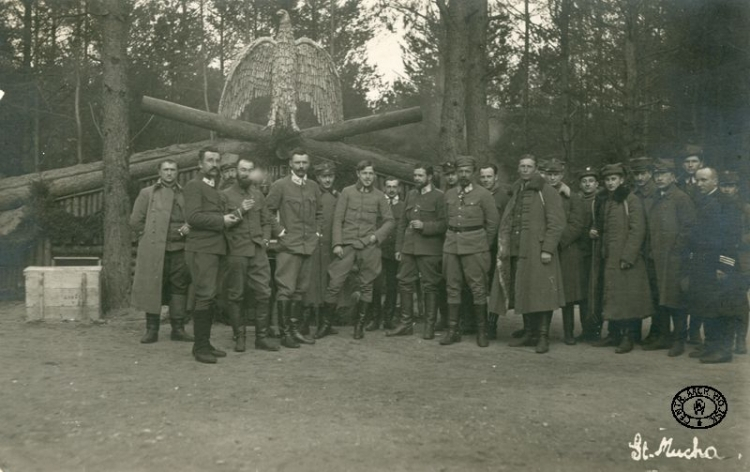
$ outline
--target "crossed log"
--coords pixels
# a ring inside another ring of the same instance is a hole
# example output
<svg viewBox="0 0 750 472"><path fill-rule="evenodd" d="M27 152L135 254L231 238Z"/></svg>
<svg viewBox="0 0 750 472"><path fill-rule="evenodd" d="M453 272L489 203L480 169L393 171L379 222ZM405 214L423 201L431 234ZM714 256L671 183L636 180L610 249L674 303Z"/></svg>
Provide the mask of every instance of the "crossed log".
<svg viewBox="0 0 750 472"><path fill-rule="evenodd" d="M353 166L362 160L367 159L372 161L379 173L393 175L404 180L411 180L413 167L418 161L400 156L378 152L339 142L343 138L423 121L420 107L406 109L353 119L338 123L301 130L298 135L291 138L314 156ZM141 101L141 110L169 119L218 132L227 137L258 142L270 142L272 138L272 131L259 125L244 121L230 119L219 115L146 96Z"/></svg>
<svg viewBox="0 0 750 472"><path fill-rule="evenodd" d="M212 130L234 139L222 139L212 142L208 141L170 146L131 155L129 159L131 176L135 178L146 178L155 174L155 163L167 157L176 160L181 168L196 165L198 150L209 144L217 145L222 152L251 153L257 149L257 143L269 142L272 138L272 131L256 124L227 118L219 115L149 97L144 97L141 106L144 111L181 122ZM391 155L343 143L337 140L347 137L422 121L422 114L419 107L410 108L303 130L294 139L314 156L347 165L354 166L363 159L371 160L380 174L393 175L404 180L411 180L412 168L418 161L395 155ZM32 181L44 180L48 185L52 196L57 197L94 190L102 186L102 161L13 177L0 180L0 212L19 208L29 201Z"/></svg>

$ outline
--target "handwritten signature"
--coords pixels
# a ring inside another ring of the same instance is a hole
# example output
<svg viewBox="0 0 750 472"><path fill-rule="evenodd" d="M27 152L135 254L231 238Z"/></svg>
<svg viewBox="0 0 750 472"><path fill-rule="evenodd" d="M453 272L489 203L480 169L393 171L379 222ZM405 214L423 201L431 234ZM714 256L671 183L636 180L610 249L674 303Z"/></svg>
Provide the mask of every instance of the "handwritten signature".
<svg viewBox="0 0 750 472"><path fill-rule="evenodd" d="M642 439L640 433L636 433L633 442L627 445L633 450L631 453L631 458L636 461L644 461L662 456L669 458L694 459L725 459L719 455L717 449L712 446L702 449L699 446L699 441L697 437L693 437L693 441L692 448L680 449L673 449L673 438L662 437L659 447L655 452L649 452L648 443Z"/></svg>

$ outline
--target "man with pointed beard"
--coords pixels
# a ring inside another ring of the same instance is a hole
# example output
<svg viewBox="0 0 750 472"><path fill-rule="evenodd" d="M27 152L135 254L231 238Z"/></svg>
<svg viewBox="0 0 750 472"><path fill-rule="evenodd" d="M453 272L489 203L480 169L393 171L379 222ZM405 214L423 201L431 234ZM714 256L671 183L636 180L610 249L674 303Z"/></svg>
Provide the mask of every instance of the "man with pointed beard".
<svg viewBox="0 0 750 472"><path fill-rule="evenodd" d="M255 164L251 159L240 158L237 163L237 177L235 182L222 192L227 210L233 212L240 218L240 222L227 231L228 253L226 260L227 273L223 284L227 294L229 320L233 330L236 352L245 352L246 331L242 307L247 293L252 292L256 308L255 331L255 348L260 350L275 351L279 350L278 346L268 338L270 324L269 309L269 301L271 294L271 279L270 264L266 253L275 221L271 216L265 204L265 198L262 193L253 183Z"/></svg>
<svg viewBox="0 0 750 472"><path fill-rule="evenodd" d="M443 279L441 271L443 246L447 222L444 197L443 192L433 186L433 167L417 163L413 171L413 179L415 186L406 196L405 209L398 221L396 233L396 259L400 261L398 273L399 288L401 299L401 315L397 325L392 331L386 332L387 336L407 335L413 332L413 290L415 283L421 283L425 301L426 319L422 339L429 340L434 339L437 316L439 290Z"/></svg>

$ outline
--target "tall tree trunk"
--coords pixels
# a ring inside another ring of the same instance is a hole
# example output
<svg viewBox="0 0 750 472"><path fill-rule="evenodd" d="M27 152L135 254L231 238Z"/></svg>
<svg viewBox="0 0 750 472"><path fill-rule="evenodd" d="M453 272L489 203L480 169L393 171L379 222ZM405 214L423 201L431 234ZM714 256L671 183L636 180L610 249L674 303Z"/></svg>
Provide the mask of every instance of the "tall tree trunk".
<svg viewBox="0 0 750 472"><path fill-rule="evenodd" d="M560 78L563 106L562 135L562 141L564 152L564 160L570 165L573 161L573 124L572 117L573 111L571 95L571 80L570 76L571 72L570 33L570 13L572 0L561 0L558 24L560 35L560 45L561 55L560 59L561 73L561 80Z"/></svg>
<svg viewBox="0 0 750 472"><path fill-rule="evenodd" d="M104 203L103 296L106 311L127 307L131 270L131 241L128 220L131 206L127 189L129 180L128 159L130 134L128 116L129 92L127 85L127 45L129 21L128 16L130 5L126 0L100 0L102 7L101 28L102 44L103 80L102 112Z"/></svg>
<svg viewBox="0 0 750 472"><path fill-rule="evenodd" d="M201 63L203 82L203 95L205 111L210 112L210 108L208 92L208 59L206 51L206 39L204 19L204 0L200 0L199 8L201 31ZM211 140L215 139L215 133L211 130L210 135Z"/></svg>
<svg viewBox="0 0 750 472"><path fill-rule="evenodd" d="M24 85L26 114L23 118L22 154L22 164L25 171L30 172L36 169L36 160L33 150L33 143L34 123L33 114L34 96L36 92L33 81L32 64L32 40L33 24L32 17L35 0L23 0L23 20L22 43L22 68Z"/></svg>
<svg viewBox="0 0 750 472"><path fill-rule="evenodd" d="M329 35L329 53L332 58L334 57L335 49L335 37L336 15L336 0L330 0L330 12Z"/></svg>
<svg viewBox="0 0 750 472"><path fill-rule="evenodd" d="M624 154L626 158L633 157L638 149L640 140L638 133L637 113L638 101L637 93L638 73L636 36L637 32L638 11L637 0L626 0L625 9L625 27L624 50L625 76L623 125L624 137Z"/></svg>
<svg viewBox="0 0 750 472"><path fill-rule="evenodd" d="M483 162L487 162L490 158L489 143L489 126L487 100L487 84L488 80L487 57L488 0L467 0L467 7L468 21L466 30L468 43L468 58L466 84L466 137L468 153Z"/></svg>
<svg viewBox="0 0 750 472"><path fill-rule="evenodd" d="M439 142L439 155L443 161L454 158L464 152L465 88L465 71L468 52L467 37L465 33L466 25L465 4L463 0L450 0L447 5L444 0L437 0L442 22L445 28L446 34L444 62L441 66L444 72L443 100L441 112L441 120L438 138Z"/></svg>
<svg viewBox="0 0 750 472"><path fill-rule="evenodd" d="M529 0L524 0L524 42L523 63L524 79L522 103L523 109L523 136L524 152L528 152L530 144L529 135L530 94L530 30L531 24L530 15Z"/></svg>

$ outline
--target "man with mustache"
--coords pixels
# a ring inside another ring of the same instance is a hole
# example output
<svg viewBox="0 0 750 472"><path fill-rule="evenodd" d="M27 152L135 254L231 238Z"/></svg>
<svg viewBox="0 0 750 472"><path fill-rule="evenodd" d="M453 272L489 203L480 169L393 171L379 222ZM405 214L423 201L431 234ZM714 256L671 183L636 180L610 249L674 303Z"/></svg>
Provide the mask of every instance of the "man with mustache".
<svg viewBox="0 0 750 472"><path fill-rule="evenodd" d="M271 215L277 215L280 229L278 236L279 250L276 257L275 281L277 286L276 300L279 323L282 330L282 346L289 348L300 348L300 343L314 344L315 340L300 333L303 311L302 296L308 291L312 265L312 255L317 247L321 231L323 214L320 200L321 192L317 183L306 177L311 162L305 149L297 148L290 153L289 166L291 170L289 175L272 183L266 202Z"/></svg>
<svg viewBox="0 0 750 472"><path fill-rule="evenodd" d="M280 348L268 339L269 325L269 301L271 294L271 281L270 266L266 251L271 237L272 227L275 221L271 216L265 204L265 198L262 193L253 183L255 168L254 162L246 158L240 158L237 163L237 179L230 187L222 191L228 211L234 212L242 221L227 231L228 253L226 260L227 274L224 284L227 294L229 319L233 330L236 352L245 352L246 330L242 308L247 288L253 292L256 310L255 333L255 348L261 350L276 351Z"/></svg>
<svg viewBox="0 0 750 472"><path fill-rule="evenodd" d="M217 363L217 357L226 357L226 353L211 346L210 339L213 312L216 308L217 282L220 258L226 254L227 247L224 230L240 221L237 216L226 212L224 202L218 190L220 153L212 149L202 149L199 153L199 171L194 179L185 184L184 192L186 219L191 229L187 237L185 259L191 274L195 295L195 305L193 313L194 339L193 355L199 363Z"/></svg>
<svg viewBox="0 0 750 472"><path fill-rule="evenodd" d="M398 272L399 289L401 297L401 317L396 327L391 331L387 332L387 336L406 335L413 334L413 290L415 283L420 282L424 293L426 318L423 339L429 340L434 338L435 327L437 316L438 293L443 279L441 272L442 252L447 221L443 192L433 187L433 168L419 163L413 170L414 189L410 190L406 197L405 210L399 219L396 237L396 259L400 262Z"/></svg>
<svg viewBox="0 0 750 472"><path fill-rule="evenodd" d="M457 166L458 186L445 192L445 202L448 218L447 231L443 248L443 275L446 280L446 288L448 300L449 326L446 336L439 344L449 345L460 341L459 320L462 287L465 281L471 291L473 298L472 312L477 323L477 346L488 347L487 326L487 305L488 283L487 277L490 261L490 248L497 233L499 217L493 196L489 191L480 185L474 185L471 181L476 168L475 159L470 156L460 156L456 162Z"/></svg>

